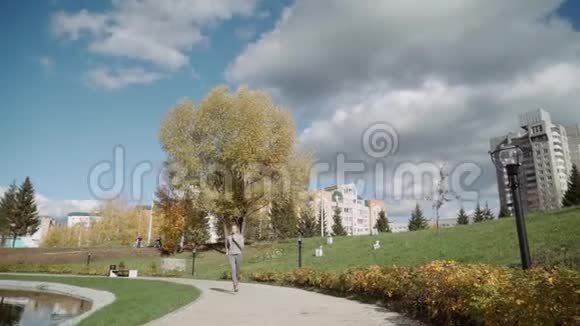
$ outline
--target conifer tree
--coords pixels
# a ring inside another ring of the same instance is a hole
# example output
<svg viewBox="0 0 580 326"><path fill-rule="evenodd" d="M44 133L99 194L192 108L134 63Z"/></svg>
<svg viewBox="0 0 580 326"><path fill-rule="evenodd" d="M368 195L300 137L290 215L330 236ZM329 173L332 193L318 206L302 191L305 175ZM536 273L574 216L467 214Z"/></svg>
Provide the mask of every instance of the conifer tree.
<svg viewBox="0 0 580 326"><path fill-rule="evenodd" d="M424 217L421 209L418 203L412 212L412 213L408 226L409 231L414 231L427 229L428 227L427 219Z"/></svg>
<svg viewBox="0 0 580 326"><path fill-rule="evenodd" d="M485 220L491 220L495 219L495 217L493 213L489 207L488 204L488 203L486 200L484 211L483 209L484 215Z"/></svg>
<svg viewBox="0 0 580 326"><path fill-rule="evenodd" d="M0 201L0 246L3 246L6 240L11 233L10 226L11 221L14 217L16 213L17 205L17 200L16 196L17 194L18 188L15 183L12 183Z"/></svg>
<svg viewBox="0 0 580 326"><path fill-rule="evenodd" d="M334 211L333 220L334 223L332 227L332 232L334 236L345 236L348 234L347 233L342 224L342 222L341 211L339 207L335 207Z"/></svg>
<svg viewBox="0 0 580 326"><path fill-rule="evenodd" d="M14 247L17 237L20 237L34 234L38 229L40 222L34 196L34 188L28 176L18 189L15 196L16 200L14 213L9 216L7 221L10 234L13 237L12 242L12 247Z"/></svg>
<svg viewBox="0 0 580 326"><path fill-rule="evenodd" d="M469 217L466 213L463 207L461 207L457 216L457 224L460 225L465 225L469 224Z"/></svg>
<svg viewBox="0 0 580 326"><path fill-rule="evenodd" d="M483 209L482 210L479 203L478 203L475 210L473 214L473 222L476 223L484 222L486 220L485 215L485 213Z"/></svg>
<svg viewBox="0 0 580 326"><path fill-rule="evenodd" d="M378 232L381 233L386 233L391 232L388 219L387 220L386 214L384 210L379 211L379 216L376 222L376 227Z"/></svg>
<svg viewBox="0 0 580 326"><path fill-rule="evenodd" d="M565 207L575 206L580 205L580 173L577 166L574 164L568 181L568 188L564 196L561 204Z"/></svg>

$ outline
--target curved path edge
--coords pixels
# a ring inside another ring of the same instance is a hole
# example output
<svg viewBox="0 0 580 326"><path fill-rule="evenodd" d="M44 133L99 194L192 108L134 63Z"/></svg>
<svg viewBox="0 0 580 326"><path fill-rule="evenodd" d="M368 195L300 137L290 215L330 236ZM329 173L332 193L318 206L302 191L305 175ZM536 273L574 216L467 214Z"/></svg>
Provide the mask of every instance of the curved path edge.
<svg viewBox="0 0 580 326"><path fill-rule="evenodd" d="M194 286L202 291L200 297L193 302L147 324L148 326L165 325L190 325L194 323L200 325L230 325L243 326L247 325L306 326L329 326L350 325L355 326L402 325L416 326L423 324L380 306L351 300L299 289L252 283L244 283L240 285L240 290L237 294L231 291L232 287L231 282L171 278L147 278Z"/></svg>
<svg viewBox="0 0 580 326"><path fill-rule="evenodd" d="M74 325L86 318L98 310L114 302L116 298L113 293L106 291L58 283L39 281L2 280L0 280L0 289L18 290L22 290L38 292L60 294L74 297L92 302L91 309L78 316L67 320L58 325Z"/></svg>

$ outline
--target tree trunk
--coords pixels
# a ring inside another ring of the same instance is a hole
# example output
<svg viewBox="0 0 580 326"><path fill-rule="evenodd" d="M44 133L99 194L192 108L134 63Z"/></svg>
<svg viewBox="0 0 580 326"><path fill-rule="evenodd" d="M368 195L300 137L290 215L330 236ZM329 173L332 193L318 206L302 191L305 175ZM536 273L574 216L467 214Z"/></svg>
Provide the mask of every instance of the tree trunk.
<svg viewBox="0 0 580 326"><path fill-rule="evenodd" d="M15 248L15 244L17 237L16 233L15 235L14 233L12 244L12 248Z"/></svg>

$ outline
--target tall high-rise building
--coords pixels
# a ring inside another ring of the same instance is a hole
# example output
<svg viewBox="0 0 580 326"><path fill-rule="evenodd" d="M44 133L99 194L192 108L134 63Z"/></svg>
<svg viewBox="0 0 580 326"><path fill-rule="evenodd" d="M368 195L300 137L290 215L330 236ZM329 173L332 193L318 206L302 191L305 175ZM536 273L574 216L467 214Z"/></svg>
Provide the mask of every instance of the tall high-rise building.
<svg viewBox="0 0 580 326"><path fill-rule="evenodd" d="M543 210L560 208L562 198L567 188L567 182L571 167L571 160L566 129L561 125L552 123L550 113L540 109L519 115L519 123L521 130L517 133L510 133L505 136L494 138L490 141L491 149L495 150L500 146L506 144L518 145L525 152L519 176L523 210ZM509 188L506 170L496 172L501 206L505 209L512 211L513 199Z"/></svg>
<svg viewBox="0 0 580 326"><path fill-rule="evenodd" d="M569 126L565 127L568 138L568 142L570 151L570 155L572 164L575 164L578 169L580 169L580 123L579 125Z"/></svg>

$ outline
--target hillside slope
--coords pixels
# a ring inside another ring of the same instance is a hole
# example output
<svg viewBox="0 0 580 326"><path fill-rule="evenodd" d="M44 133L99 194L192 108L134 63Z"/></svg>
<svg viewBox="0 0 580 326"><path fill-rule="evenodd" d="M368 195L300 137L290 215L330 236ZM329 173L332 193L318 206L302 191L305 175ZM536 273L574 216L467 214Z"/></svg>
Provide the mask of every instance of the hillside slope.
<svg viewBox="0 0 580 326"><path fill-rule="evenodd" d="M303 266L313 267L325 270L339 270L354 266L362 266L374 264L385 265L414 265L436 260L454 260L465 263L482 263L519 266L519 254L515 223L513 218L497 220L446 229L379 235L335 238L334 244L326 245L325 239L317 238L304 239ZM580 268L580 207L541 215L529 215L526 220L532 258L534 262L546 265L558 265L576 268ZM243 272L248 273L260 270L289 270L297 267L297 243L295 240L275 243L260 243L248 248L244 255ZM199 253L196 263L196 276L203 278L221 278L228 269L225 258L217 252ZM314 257L314 249L320 245L324 246L324 257ZM372 250L372 245L378 239L382 247L378 250ZM189 258L191 254L183 255Z"/></svg>

